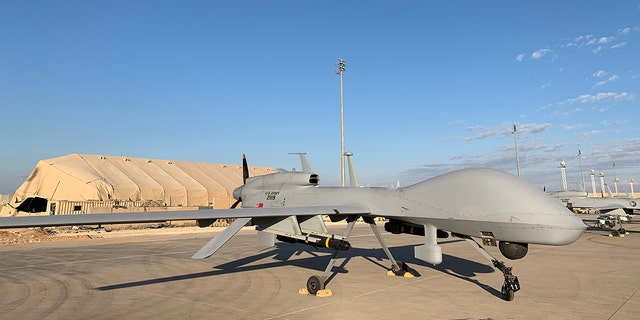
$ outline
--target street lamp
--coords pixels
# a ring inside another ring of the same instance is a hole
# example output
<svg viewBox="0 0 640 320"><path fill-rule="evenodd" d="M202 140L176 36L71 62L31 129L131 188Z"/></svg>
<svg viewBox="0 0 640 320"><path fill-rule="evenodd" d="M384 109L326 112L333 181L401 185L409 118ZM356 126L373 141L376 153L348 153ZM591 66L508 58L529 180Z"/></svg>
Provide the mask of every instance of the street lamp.
<svg viewBox="0 0 640 320"><path fill-rule="evenodd" d="M516 157L517 171L517 176L520 177L520 166L518 154L518 150L517 143L516 135L517 131L515 123L513 126L513 130L512 132L514 136L515 153Z"/></svg>
<svg viewBox="0 0 640 320"><path fill-rule="evenodd" d="M344 131L344 117L343 94L343 74L345 70L346 66L345 61L341 58L339 58L338 61L339 62L338 67L335 73L340 76L340 111L341 133L341 149L340 153L341 161L341 186L344 187L345 185L345 162L344 158L345 154Z"/></svg>
<svg viewBox="0 0 640 320"><path fill-rule="evenodd" d="M582 187L585 192L586 192L586 186L583 172L582 159L581 161L582 154L580 148L578 151L578 155L580 167L580 171L582 182Z"/></svg>

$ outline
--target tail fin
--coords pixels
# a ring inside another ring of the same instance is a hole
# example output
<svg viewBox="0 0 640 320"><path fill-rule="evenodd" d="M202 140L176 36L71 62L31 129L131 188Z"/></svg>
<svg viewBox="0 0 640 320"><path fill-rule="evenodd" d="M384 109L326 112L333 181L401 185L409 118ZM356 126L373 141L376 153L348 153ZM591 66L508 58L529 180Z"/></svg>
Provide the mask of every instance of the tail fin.
<svg viewBox="0 0 640 320"><path fill-rule="evenodd" d="M288 153L291 154L298 154L300 157L301 164L302 168L302 172L308 173L312 173L313 172L311 168L309 163L306 158L306 153Z"/></svg>

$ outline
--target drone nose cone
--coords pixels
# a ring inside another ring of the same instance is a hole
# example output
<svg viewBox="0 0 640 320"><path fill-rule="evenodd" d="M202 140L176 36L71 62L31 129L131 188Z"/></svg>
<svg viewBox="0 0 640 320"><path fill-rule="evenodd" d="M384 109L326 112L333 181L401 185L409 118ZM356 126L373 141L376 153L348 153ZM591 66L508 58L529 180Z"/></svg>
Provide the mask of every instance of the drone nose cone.
<svg viewBox="0 0 640 320"><path fill-rule="evenodd" d="M587 229L587 225L578 217L574 216L570 221L565 221L564 225L558 229L559 233L556 233L558 239L552 244L557 245L565 245L570 244L578 240L583 233Z"/></svg>
<svg viewBox="0 0 640 320"><path fill-rule="evenodd" d="M483 231L491 231L497 239L515 242L554 245L564 245L576 241L586 228L585 224L559 201L522 179L510 174L492 169L474 168L460 170L435 177L417 185L407 187L403 192L410 198L419 198L428 199L428 205L431 210L438 211L441 216L471 223L467 227L467 234L476 234ZM486 229L477 231L474 226Z"/></svg>

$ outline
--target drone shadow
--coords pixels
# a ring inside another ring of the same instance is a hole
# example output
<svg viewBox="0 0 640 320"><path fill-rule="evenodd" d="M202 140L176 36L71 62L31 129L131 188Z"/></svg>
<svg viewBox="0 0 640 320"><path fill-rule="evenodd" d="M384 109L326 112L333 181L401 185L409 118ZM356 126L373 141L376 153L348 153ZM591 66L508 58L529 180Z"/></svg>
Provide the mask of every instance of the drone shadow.
<svg viewBox="0 0 640 320"><path fill-rule="evenodd" d="M185 274L103 286L94 288L103 291L122 289L178 281L195 279L225 274L239 273L285 266L293 266L323 272L332 257L333 250L312 247L300 244L278 243L275 246L264 250L255 255L214 266L214 270L203 272ZM454 256L443 254L443 262L435 266L414 258L412 245L389 248L394 257L410 265L420 265L475 284L496 297L501 297L501 292L473 278L476 274L496 272L491 266ZM381 269L390 270L390 262L381 248L371 249L352 248L348 251L339 252L337 256L338 261L334 266L330 275L324 283L329 284L338 274L349 272L346 266L352 258L361 257L375 265ZM421 276L414 268L409 270L416 276ZM298 258L304 254L310 257ZM268 261L260 263L264 260Z"/></svg>

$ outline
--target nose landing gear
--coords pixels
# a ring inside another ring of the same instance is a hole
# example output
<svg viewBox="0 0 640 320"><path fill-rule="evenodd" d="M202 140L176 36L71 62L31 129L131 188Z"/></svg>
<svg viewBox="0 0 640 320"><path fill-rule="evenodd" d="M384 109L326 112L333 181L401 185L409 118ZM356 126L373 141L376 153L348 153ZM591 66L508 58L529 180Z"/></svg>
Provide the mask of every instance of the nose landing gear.
<svg viewBox="0 0 640 320"><path fill-rule="evenodd" d="M503 272L504 278L504 282L501 289L502 296L504 300L508 301L512 301L514 298L514 294L520 289L520 285L517 276L513 275L511 271L512 271L512 267L507 267L503 262L493 259L492 262L494 266L498 269Z"/></svg>
<svg viewBox="0 0 640 320"><path fill-rule="evenodd" d="M520 285L517 276L512 274L512 267L506 266L503 262L498 260L492 256L481 246L473 239L470 237L463 238L468 242L479 252L493 264L495 268L496 268L502 272L504 276L504 282L501 289L502 298L506 301L512 301L514 298L514 294L520 289Z"/></svg>

